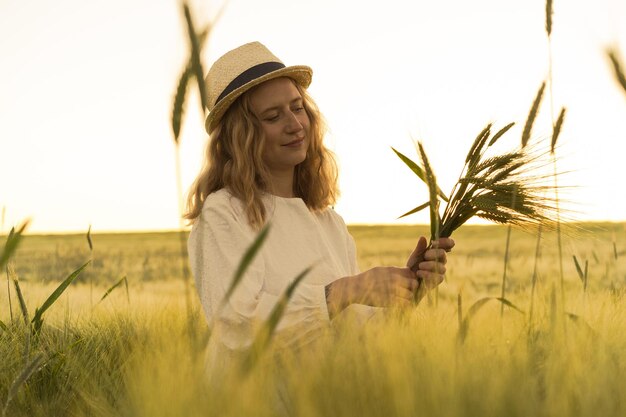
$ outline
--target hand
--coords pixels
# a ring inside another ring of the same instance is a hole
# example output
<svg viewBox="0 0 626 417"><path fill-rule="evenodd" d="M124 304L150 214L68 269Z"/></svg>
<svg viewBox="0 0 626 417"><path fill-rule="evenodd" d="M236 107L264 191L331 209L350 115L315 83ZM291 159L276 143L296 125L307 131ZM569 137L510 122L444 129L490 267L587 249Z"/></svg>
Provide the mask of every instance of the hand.
<svg viewBox="0 0 626 417"><path fill-rule="evenodd" d="M394 267L376 267L357 275L345 277L335 281L327 287L328 291L327 302L331 318L347 306L354 303L382 307L387 307L396 305L409 306L413 304L414 296L419 287L416 274L408 268Z"/></svg>
<svg viewBox="0 0 626 417"><path fill-rule="evenodd" d="M439 285L443 280L445 275L447 259L446 253L451 251L456 243L450 238L441 238L432 242L429 249L425 237L420 237L417 245L406 264L411 270L415 272L420 284L415 296L415 300L419 302L429 290Z"/></svg>

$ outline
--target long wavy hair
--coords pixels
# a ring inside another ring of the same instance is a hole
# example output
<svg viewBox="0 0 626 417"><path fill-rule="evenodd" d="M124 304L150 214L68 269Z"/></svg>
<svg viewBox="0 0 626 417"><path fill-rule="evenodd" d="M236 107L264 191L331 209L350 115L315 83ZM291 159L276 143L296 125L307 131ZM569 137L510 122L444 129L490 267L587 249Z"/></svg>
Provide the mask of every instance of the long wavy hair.
<svg viewBox="0 0 626 417"><path fill-rule="evenodd" d="M250 225L255 229L260 229L266 221L267 213L262 200L262 195L272 192L269 171L262 158L265 142L262 126L252 110L250 102L250 90L238 98L229 108L209 138L206 148L204 161L200 172L190 188L187 198L187 210L183 217L193 223L201 213L203 204L209 194L221 189L225 188L242 202ZM303 106L310 120L309 139L309 146L305 160L296 166L294 172L294 195L302 199L310 210L318 211L334 205L339 195L337 182L338 172L334 154L324 146L323 139L326 132L326 125L316 104L304 89L294 82L303 99Z"/></svg>

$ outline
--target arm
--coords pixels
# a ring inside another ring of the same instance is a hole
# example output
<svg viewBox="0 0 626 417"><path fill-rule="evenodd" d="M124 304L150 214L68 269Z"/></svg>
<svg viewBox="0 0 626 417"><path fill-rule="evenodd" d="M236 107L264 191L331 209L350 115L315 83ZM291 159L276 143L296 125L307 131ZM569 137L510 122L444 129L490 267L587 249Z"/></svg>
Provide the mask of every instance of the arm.
<svg viewBox="0 0 626 417"><path fill-rule="evenodd" d="M408 261L406 265L415 265L415 269L392 267L377 267L356 275L341 278L326 286L326 297L329 315L332 318L352 303L364 304L373 306L386 307L395 305L406 306L412 305L415 299L418 303L429 290L437 286L443 281L446 269L445 265L447 261L446 252L450 251L454 245L454 240L447 238L440 239L427 248L426 239L422 237Z"/></svg>

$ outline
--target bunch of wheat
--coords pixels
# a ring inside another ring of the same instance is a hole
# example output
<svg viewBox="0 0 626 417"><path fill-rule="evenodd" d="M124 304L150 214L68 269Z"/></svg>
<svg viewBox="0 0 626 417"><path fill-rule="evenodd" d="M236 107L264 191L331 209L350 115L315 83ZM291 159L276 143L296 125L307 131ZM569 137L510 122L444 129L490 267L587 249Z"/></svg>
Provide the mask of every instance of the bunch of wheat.
<svg viewBox="0 0 626 417"><path fill-rule="evenodd" d="M510 224L524 227L542 224L553 227L556 210L556 201L550 196L554 186L545 181L551 176L540 172L547 163L545 157L549 153L532 146L525 146L518 150L496 155L490 152L491 148L514 124L510 123L492 136L492 124L488 124L477 136L468 153L461 174L448 199L438 187L435 175L422 144L418 142L418 149L421 162L421 167L399 152L392 148L404 163L429 186L429 201L406 213L402 217L429 207L431 222L431 241L441 237L449 237L456 229L475 216L502 224ZM447 202L442 217L439 212L439 198Z"/></svg>

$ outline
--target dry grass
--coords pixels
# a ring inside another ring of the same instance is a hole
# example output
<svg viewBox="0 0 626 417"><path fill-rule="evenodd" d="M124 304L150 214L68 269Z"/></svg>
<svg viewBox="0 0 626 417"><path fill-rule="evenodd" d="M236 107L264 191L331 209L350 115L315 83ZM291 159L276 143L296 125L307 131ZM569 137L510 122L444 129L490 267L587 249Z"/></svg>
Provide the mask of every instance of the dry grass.
<svg viewBox="0 0 626 417"><path fill-rule="evenodd" d="M608 416L621 415L626 394L619 378L626 369L622 353L626 343L623 333L626 268L624 260L626 232L624 225L586 225L587 235L564 242L579 259L588 261L586 296L573 261L565 267L569 311L559 319L569 328L566 334L551 325L550 289L557 276L555 234L545 235L537 292L534 330L529 333L526 315L510 311L501 320L497 303L487 302L472 315L469 307L477 300L498 294L505 227L495 226L464 226L454 234L458 245L450 256L449 269L437 306L427 302L414 311L383 316L365 326L349 326L349 318L337 323L337 335L297 352L265 352L256 368L244 379L236 372L215 384L204 373L203 346L210 335L196 299L193 306L193 332L189 332L183 284L177 279L142 281L140 272L129 274L130 304L123 290L112 291L104 301L91 308L89 284L79 279L48 312L39 340L33 343L31 362L38 351L45 354L45 364L19 389L9 405L7 415L18 416L70 415L125 416L276 415L286 407L294 415L372 416L377 415L586 415L592 411ZM403 265L419 235L428 234L427 226L350 227L359 248L359 262L362 269L381 264ZM509 299L527 313L535 237L515 230L510 262ZM6 399L10 385L25 368L23 354L25 331L18 321L11 325L7 309L1 310L0 318L10 324L10 332L0 330L0 404ZM177 246L177 232L157 238L149 234L142 238L143 246L137 246L138 234L127 237L136 242L125 255L139 263L156 247ZM57 285L32 279L23 282L23 293L29 310L39 306ZM92 236L103 266L116 269L117 241ZM74 245L75 236L59 237L26 237L21 248L34 255L33 247ZM463 344L458 346L459 314L464 322L470 315ZM104 294L110 285L95 279L94 294ZM607 241L615 241L615 250L605 251ZM6 306L6 293L0 293L0 305ZM459 294L465 306L458 310ZM75 265L64 265L60 269L71 270ZM18 272L24 257L15 265ZM82 234L80 241L89 250Z"/></svg>

